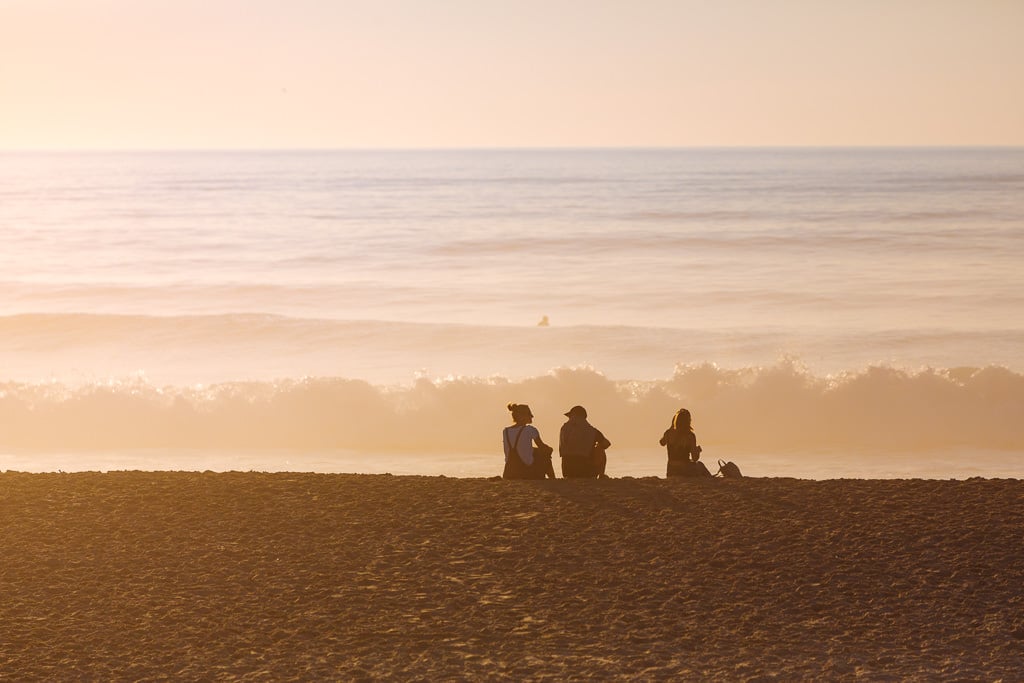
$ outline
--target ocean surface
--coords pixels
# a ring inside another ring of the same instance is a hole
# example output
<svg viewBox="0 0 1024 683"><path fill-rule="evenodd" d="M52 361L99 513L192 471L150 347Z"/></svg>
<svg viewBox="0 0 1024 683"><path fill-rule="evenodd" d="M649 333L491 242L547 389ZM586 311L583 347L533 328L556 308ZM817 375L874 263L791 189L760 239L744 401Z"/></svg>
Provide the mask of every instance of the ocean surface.
<svg viewBox="0 0 1024 683"><path fill-rule="evenodd" d="M544 439L555 444L564 411L580 403L612 441L608 470L617 476L663 474L664 454L657 442L676 408L689 407L707 460L728 456L756 476L1024 476L1024 148L859 149L744 149L72 153L0 153L0 469L282 469L484 476L499 472L506 402L529 402Z"/></svg>

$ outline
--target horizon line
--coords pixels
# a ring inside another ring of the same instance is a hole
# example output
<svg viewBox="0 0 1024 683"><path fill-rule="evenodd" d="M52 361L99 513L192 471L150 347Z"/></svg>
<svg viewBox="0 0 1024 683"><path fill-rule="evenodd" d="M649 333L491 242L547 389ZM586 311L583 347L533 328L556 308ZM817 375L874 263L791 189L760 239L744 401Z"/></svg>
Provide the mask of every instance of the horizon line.
<svg viewBox="0 0 1024 683"><path fill-rule="evenodd" d="M1024 149L1023 144L837 144L817 145L809 144L697 145L604 145L470 146L403 146L389 147L382 146L318 147L288 146L247 147L52 147L0 148L0 154L37 153L41 154L94 153L109 154L126 153L206 153L210 152L235 153L270 153L393 152L486 152L609 151L764 150L921 150Z"/></svg>

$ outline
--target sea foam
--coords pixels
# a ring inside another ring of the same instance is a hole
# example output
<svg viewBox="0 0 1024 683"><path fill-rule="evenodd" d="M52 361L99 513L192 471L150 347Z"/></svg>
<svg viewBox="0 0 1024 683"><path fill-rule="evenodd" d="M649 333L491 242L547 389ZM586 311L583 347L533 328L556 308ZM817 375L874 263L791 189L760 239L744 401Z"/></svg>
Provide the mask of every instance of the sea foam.
<svg viewBox="0 0 1024 683"><path fill-rule="evenodd" d="M34 449L184 448L397 451L424 452L486 452L496 450L501 427L508 422L506 402L530 403L541 431L549 442L557 443L557 429L570 405L585 404L593 421L621 449L654 445L678 408L690 407L701 442L728 448L780 452L790 449L839 448L886 451L967 447L1024 450L1024 376L1001 367L906 370L877 366L830 376L815 375L790 360L770 366L726 369L711 364L679 365L671 379L654 381L614 380L591 368L559 368L548 373L515 381L500 377L422 378L406 386L379 386L360 380L326 377L226 383L205 386L159 387L140 379L81 384L8 382L0 385L0 447Z"/></svg>

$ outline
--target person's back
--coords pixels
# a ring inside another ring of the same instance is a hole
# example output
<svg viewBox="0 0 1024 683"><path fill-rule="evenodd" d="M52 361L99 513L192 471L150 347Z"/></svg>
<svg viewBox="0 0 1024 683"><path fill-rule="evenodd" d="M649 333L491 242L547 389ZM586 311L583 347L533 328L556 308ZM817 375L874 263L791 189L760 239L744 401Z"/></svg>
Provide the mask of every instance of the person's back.
<svg viewBox="0 0 1024 683"><path fill-rule="evenodd" d="M533 415L528 405L509 403L507 408L511 412L514 424L504 428L502 435L505 459L505 464L502 477L506 479L542 479L548 476L553 479L555 477L550 457L553 449L542 442L538 429L532 425Z"/></svg>
<svg viewBox="0 0 1024 683"><path fill-rule="evenodd" d="M587 421L587 414L583 406L574 406L570 411L564 414L569 418L560 430L559 453L562 459L562 467L563 477L570 478L584 477L589 478L603 476L606 460L603 451L611 445L601 432Z"/></svg>
<svg viewBox="0 0 1024 683"><path fill-rule="evenodd" d="M503 429L503 444L505 448L505 465L502 477L508 479L515 479L532 478L531 471L533 464L532 449L529 445L532 441L534 428L529 425L513 425ZM524 449L520 444L527 445ZM528 433L523 439L524 432Z"/></svg>
<svg viewBox="0 0 1024 683"><path fill-rule="evenodd" d="M559 452L562 457L589 457L596 440L597 430L584 419L571 419L562 426L560 434Z"/></svg>
<svg viewBox="0 0 1024 683"><path fill-rule="evenodd" d="M671 428L666 430L660 443L666 447L667 455L669 462L674 462L689 461L691 452L695 445L696 439L695 434L689 431L684 431Z"/></svg>
<svg viewBox="0 0 1024 683"><path fill-rule="evenodd" d="M672 424L660 440L661 445L666 447L668 460L666 473L668 477L678 476L691 477L710 477L711 473L703 463L699 462L700 455L702 448L696 444L696 437L692 429L691 417L689 411L685 409L680 409L673 418Z"/></svg>

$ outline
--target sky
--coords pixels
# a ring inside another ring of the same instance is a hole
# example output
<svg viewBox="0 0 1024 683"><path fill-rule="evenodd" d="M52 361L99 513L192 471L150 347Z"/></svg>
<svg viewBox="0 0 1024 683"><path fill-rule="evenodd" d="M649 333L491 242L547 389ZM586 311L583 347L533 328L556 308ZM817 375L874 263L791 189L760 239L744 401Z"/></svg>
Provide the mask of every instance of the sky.
<svg viewBox="0 0 1024 683"><path fill-rule="evenodd" d="M1024 0L0 0L0 149L395 148L900 145L1024 145Z"/></svg>

